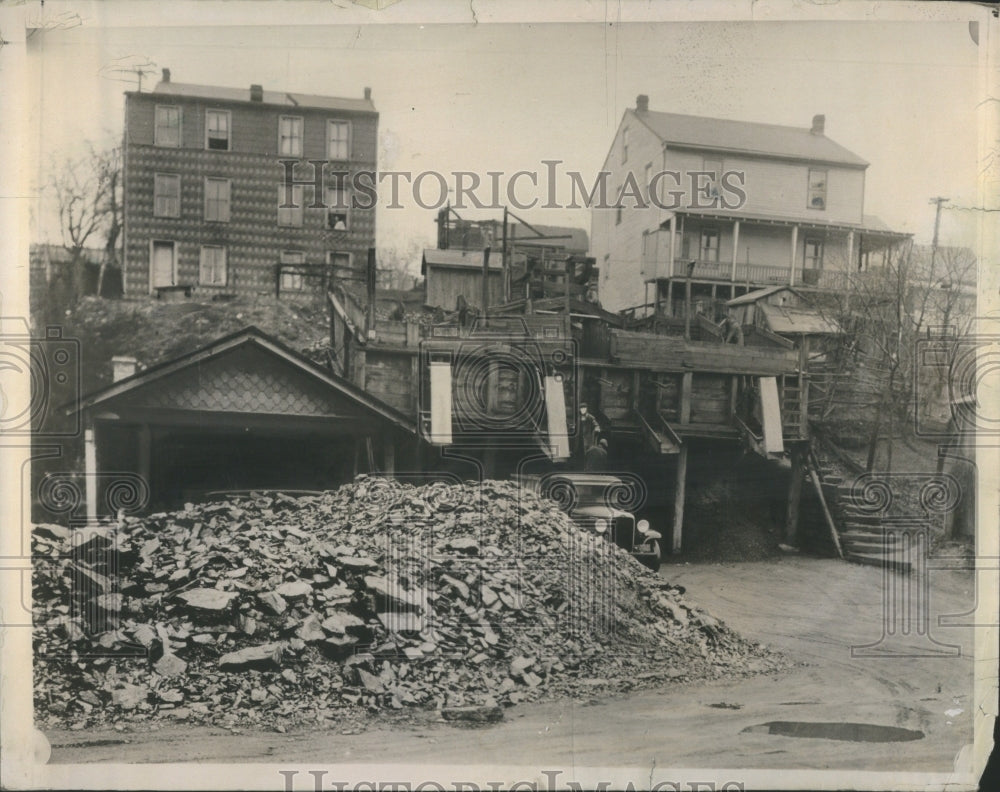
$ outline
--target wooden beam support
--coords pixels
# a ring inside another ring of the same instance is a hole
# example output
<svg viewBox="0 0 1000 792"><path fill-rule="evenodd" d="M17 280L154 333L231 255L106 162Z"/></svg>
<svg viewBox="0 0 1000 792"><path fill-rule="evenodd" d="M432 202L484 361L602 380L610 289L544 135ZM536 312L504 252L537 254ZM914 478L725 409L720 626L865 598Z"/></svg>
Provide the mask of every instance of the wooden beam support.
<svg viewBox="0 0 1000 792"><path fill-rule="evenodd" d="M691 400L693 377L693 372L688 371L683 373L681 382L680 409L679 419L681 424L686 424L690 423L691 407Z"/></svg>
<svg viewBox="0 0 1000 792"><path fill-rule="evenodd" d="M682 543L682 534L687 466L688 443L684 442L681 446L677 459L677 466L675 479L674 512L671 541L671 553L677 553L681 551Z"/></svg>
<svg viewBox="0 0 1000 792"><path fill-rule="evenodd" d="M791 450L791 468L786 515L785 536L786 543L798 547L798 531L801 495L805 471L805 456L800 446L796 443Z"/></svg>

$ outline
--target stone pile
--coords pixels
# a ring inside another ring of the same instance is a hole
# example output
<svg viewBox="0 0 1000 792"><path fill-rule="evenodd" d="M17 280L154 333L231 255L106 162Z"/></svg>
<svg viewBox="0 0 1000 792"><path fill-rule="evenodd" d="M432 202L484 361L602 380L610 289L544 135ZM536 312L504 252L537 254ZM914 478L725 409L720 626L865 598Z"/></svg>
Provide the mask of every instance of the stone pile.
<svg viewBox="0 0 1000 792"><path fill-rule="evenodd" d="M297 721L342 726L348 713L418 709L438 710L444 718L490 722L502 716L502 707L553 696L589 696L668 682L763 672L783 665L766 648L745 640L683 598L683 592L602 537L579 529L553 504L509 482L415 486L364 476L335 491L300 497L262 492L122 521L117 527L81 530L41 524L33 530L36 716L42 725L84 726L172 717L228 725L266 725L281 729Z"/></svg>

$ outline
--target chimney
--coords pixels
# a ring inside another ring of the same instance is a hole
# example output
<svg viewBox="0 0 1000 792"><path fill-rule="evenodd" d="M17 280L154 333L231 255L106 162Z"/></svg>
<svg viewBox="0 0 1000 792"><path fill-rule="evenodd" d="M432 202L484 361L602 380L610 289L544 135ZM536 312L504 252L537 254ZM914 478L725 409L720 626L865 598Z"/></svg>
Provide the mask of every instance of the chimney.
<svg viewBox="0 0 1000 792"><path fill-rule="evenodd" d="M135 374L137 370L138 362L136 358L132 356L122 355L116 355L111 358L113 377L113 382L117 382Z"/></svg>
<svg viewBox="0 0 1000 792"><path fill-rule="evenodd" d="M371 100L372 90L370 87L365 87L364 90L364 99L368 101L370 101Z"/></svg>
<svg viewBox="0 0 1000 792"><path fill-rule="evenodd" d="M250 87L250 101L255 102L263 102L263 89L261 85L257 84L252 84Z"/></svg>
<svg viewBox="0 0 1000 792"><path fill-rule="evenodd" d="M824 135L825 121L825 115L820 114L818 115L814 115L812 123L811 133L815 135Z"/></svg>
<svg viewBox="0 0 1000 792"><path fill-rule="evenodd" d="M636 97L636 112L648 112L649 99L648 95L641 94Z"/></svg>
<svg viewBox="0 0 1000 792"><path fill-rule="evenodd" d="M162 68L162 82L169 83L171 78L170 68Z"/></svg>

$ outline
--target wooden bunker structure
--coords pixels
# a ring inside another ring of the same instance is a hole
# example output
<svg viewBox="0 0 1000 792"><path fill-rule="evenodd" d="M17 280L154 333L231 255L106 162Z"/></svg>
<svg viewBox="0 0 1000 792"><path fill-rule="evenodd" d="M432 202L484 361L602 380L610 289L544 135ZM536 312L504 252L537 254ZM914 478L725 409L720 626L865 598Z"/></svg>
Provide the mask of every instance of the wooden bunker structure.
<svg viewBox="0 0 1000 792"><path fill-rule="evenodd" d="M414 421L423 447L422 463L429 469L460 459L476 467L481 476L503 478L523 471L568 468L579 462L579 405L585 402L611 444L659 459L665 479L648 485L673 491L672 551L681 549L689 447L702 443L725 444L735 453L747 449L769 460L791 460L786 536L794 540L809 437L809 386L804 357L806 348L788 343L752 347L704 317L666 332L641 332L626 326L628 320L572 295L516 299L467 316L455 311L439 322L378 320L350 290L334 285L328 295L336 373Z"/></svg>

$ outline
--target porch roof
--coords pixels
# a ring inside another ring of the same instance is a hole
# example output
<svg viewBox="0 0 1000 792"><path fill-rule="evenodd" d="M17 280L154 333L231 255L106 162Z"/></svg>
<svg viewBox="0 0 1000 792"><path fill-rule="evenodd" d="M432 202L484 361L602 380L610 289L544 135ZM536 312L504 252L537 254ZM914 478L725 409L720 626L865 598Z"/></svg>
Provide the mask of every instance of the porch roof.
<svg viewBox="0 0 1000 792"><path fill-rule="evenodd" d="M846 233L853 231L864 235L867 239L882 238L886 241L899 241L912 237L911 233L897 232L889 229L877 218L866 215L863 223L855 224L827 222L818 219L812 220L805 220L774 215L723 210L708 210L676 209L675 213L682 216L717 221L721 220L736 221L786 227L796 226L810 230L839 231ZM669 218L661 226L669 224Z"/></svg>

